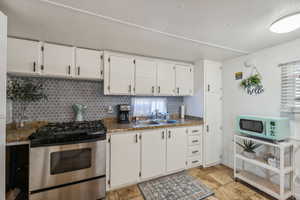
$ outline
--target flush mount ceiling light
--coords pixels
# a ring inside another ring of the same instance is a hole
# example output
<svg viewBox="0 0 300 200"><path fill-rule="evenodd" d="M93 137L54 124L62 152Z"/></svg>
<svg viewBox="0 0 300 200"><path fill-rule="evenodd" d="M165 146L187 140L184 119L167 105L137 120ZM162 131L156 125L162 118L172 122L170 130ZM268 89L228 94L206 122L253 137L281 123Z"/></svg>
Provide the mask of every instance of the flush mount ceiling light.
<svg viewBox="0 0 300 200"><path fill-rule="evenodd" d="M300 12L297 12L283 17L275 21L270 27L270 31L276 33L287 33L295 30L299 28L300 28Z"/></svg>

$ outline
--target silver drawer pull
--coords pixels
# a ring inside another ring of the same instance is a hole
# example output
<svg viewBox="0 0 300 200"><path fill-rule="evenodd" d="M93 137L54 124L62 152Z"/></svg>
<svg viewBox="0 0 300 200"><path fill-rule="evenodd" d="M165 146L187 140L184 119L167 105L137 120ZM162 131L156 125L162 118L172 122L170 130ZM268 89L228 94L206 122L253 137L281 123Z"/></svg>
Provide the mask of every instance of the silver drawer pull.
<svg viewBox="0 0 300 200"><path fill-rule="evenodd" d="M196 163L200 162L197 160L194 161L192 161L193 164Z"/></svg>
<svg viewBox="0 0 300 200"><path fill-rule="evenodd" d="M191 152L194 154L200 152L197 150Z"/></svg>
<svg viewBox="0 0 300 200"><path fill-rule="evenodd" d="M197 143L199 141L197 140L193 140L192 143Z"/></svg>
<svg viewBox="0 0 300 200"><path fill-rule="evenodd" d="M199 131L199 130L193 130L192 133L200 132Z"/></svg>

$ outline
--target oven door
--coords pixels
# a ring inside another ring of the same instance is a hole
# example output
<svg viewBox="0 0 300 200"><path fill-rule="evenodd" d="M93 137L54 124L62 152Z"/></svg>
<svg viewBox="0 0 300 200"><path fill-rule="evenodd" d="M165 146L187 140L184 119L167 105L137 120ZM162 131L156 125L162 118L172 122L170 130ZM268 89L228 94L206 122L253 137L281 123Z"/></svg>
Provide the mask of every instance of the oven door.
<svg viewBox="0 0 300 200"><path fill-rule="evenodd" d="M243 119L240 119L239 123L239 127L242 132L247 133L258 135L265 135L265 122L262 120Z"/></svg>
<svg viewBox="0 0 300 200"><path fill-rule="evenodd" d="M100 141L66 145L53 146L39 147L35 147L30 149L30 179L29 186L30 191L34 191L38 190L75 182L87 179L105 175L105 170L106 143L105 139Z"/></svg>

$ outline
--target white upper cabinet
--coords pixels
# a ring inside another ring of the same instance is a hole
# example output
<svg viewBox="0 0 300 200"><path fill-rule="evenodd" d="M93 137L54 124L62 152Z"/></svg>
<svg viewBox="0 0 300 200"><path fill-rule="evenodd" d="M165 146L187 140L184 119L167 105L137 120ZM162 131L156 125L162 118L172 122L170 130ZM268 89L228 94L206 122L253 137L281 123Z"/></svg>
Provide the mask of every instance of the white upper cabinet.
<svg viewBox="0 0 300 200"><path fill-rule="evenodd" d="M134 67L135 69L134 61L133 57L128 56L114 55L108 55L110 56L105 56L105 70L104 68L105 74L105 79L104 85L105 89L104 90L104 94L117 95L133 95L134 93Z"/></svg>
<svg viewBox="0 0 300 200"><path fill-rule="evenodd" d="M76 56L75 69L75 76L79 78L86 79L91 79L98 80L103 79L102 74L103 76L103 68L101 56L102 56L102 52L100 51L85 49L80 48L76 48L76 53L75 58Z"/></svg>
<svg viewBox="0 0 300 200"><path fill-rule="evenodd" d="M142 179L146 179L159 176L159 175L163 175L165 171L166 147L166 130L164 129L159 130L158 128L158 130L148 131L141 133L141 177Z"/></svg>
<svg viewBox="0 0 300 200"><path fill-rule="evenodd" d="M176 94L180 96L184 96L193 95L193 68L192 66L182 65L178 65L178 63L175 67L175 75L176 79L175 90Z"/></svg>
<svg viewBox="0 0 300 200"><path fill-rule="evenodd" d="M172 172L185 169L186 162L187 146L187 128L174 128L172 129L167 129L167 152L166 156L167 158L166 167L166 171L168 172Z"/></svg>
<svg viewBox="0 0 300 200"><path fill-rule="evenodd" d="M171 96L175 95L175 64L170 63L158 62L157 65L157 95L160 96Z"/></svg>
<svg viewBox="0 0 300 200"><path fill-rule="evenodd" d="M74 47L65 46L53 44L45 43L43 45L43 57L42 74L47 75L45 76L62 77L71 77L75 75L74 64Z"/></svg>
<svg viewBox="0 0 300 200"><path fill-rule="evenodd" d="M24 40L22 39L8 38L7 45L7 72L9 73L24 74L32 75L37 74L40 72L40 66L39 57L41 54L41 47L39 42L35 41Z"/></svg>
<svg viewBox="0 0 300 200"><path fill-rule="evenodd" d="M138 95L155 95L157 91L156 84L156 74L157 70L156 62L147 60L139 59L135 59L135 94Z"/></svg>

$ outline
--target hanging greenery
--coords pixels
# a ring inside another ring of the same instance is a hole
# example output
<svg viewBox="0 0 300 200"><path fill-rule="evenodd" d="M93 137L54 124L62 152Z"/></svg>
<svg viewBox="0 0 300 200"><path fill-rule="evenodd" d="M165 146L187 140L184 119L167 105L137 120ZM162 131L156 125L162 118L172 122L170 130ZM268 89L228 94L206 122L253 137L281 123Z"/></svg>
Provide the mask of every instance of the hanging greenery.
<svg viewBox="0 0 300 200"><path fill-rule="evenodd" d="M262 83L262 78L260 74L256 68L257 67L253 67L251 73L251 75L247 78L242 80L240 84L241 87L250 95L255 95L260 94L264 92L264 89ZM253 73L254 69L256 72L257 73Z"/></svg>

